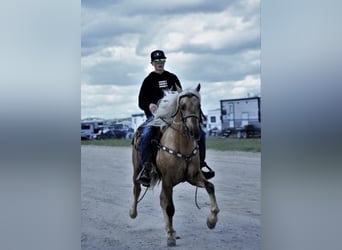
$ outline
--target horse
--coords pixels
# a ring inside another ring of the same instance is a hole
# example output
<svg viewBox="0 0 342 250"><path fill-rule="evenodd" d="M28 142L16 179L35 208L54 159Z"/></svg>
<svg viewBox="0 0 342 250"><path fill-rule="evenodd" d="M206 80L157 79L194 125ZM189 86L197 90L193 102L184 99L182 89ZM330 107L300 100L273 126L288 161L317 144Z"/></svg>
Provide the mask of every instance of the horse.
<svg viewBox="0 0 342 250"><path fill-rule="evenodd" d="M202 113L201 108L200 83L196 88L184 90L178 88L176 92L166 93L159 103L157 111L151 125L160 127L162 131L154 164L151 176L151 184L149 188L153 188L156 184L161 182L160 204L166 225L167 239L167 246L176 246L176 232L173 227L173 218L175 211L173 200L173 187L182 182L187 182L197 187L205 188L209 196L211 206L209 215L207 218L207 227L212 230L216 225L218 219L217 215L220 211L216 201L214 184L208 181L203 175L200 169L200 163L199 152L197 142L201 135L201 117ZM133 186L134 199L129 214L132 219L136 218L138 201L141 191L141 185L135 180L141 169L140 159L138 149L140 134L137 130L132 140Z"/></svg>

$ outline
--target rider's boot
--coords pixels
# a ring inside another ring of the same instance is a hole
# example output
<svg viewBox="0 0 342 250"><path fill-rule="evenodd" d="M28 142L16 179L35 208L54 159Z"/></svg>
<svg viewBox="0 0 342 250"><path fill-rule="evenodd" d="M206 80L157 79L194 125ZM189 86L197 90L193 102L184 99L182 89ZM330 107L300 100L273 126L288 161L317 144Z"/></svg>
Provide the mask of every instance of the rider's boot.
<svg viewBox="0 0 342 250"><path fill-rule="evenodd" d="M150 175L152 167L151 166L151 162L148 161L143 164L143 167L136 179L136 181L146 187L149 187L150 185L151 179Z"/></svg>
<svg viewBox="0 0 342 250"><path fill-rule="evenodd" d="M210 168L204 160L201 164L201 170L202 173L207 180L213 178L215 175L215 171ZM203 168L207 168L208 170L209 171L204 171L202 170Z"/></svg>
<svg viewBox="0 0 342 250"><path fill-rule="evenodd" d="M206 147L205 140L206 136L203 130L202 129L200 139L198 143L199 147L200 163L200 165L201 171L203 175L207 180L213 178L215 175L215 171L210 168L205 161L206 151ZM205 168L209 171L203 171L203 170L201 170Z"/></svg>

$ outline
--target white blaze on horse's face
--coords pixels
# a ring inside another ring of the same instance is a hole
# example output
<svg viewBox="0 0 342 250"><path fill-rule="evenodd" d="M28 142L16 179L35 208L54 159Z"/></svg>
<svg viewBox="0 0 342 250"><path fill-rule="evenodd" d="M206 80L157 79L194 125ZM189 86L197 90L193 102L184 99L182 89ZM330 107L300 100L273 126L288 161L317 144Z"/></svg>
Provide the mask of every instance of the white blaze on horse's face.
<svg viewBox="0 0 342 250"><path fill-rule="evenodd" d="M201 134L200 127L200 114L201 116L200 109L200 102L199 98L194 95L184 95L179 101L179 106L181 113L182 119L187 131L187 135L197 140L199 139Z"/></svg>

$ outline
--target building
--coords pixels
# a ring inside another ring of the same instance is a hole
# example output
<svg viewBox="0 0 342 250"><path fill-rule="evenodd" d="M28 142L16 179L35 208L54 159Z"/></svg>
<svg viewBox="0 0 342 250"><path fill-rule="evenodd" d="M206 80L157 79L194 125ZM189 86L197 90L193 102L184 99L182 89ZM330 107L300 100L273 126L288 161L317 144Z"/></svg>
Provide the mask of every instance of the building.
<svg viewBox="0 0 342 250"><path fill-rule="evenodd" d="M140 114L132 114L131 117L131 127L132 127L135 132L139 126L146 120L145 115L142 113L138 113Z"/></svg>
<svg viewBox="0 0 342 250"><path fill-rule="evenodd" d="M206 119L207 117L206 124L207 134L210 135L218 135L221 131L222 127L221 118L221 110L219 109L212 109L214 110L209 110L208 109Z"/></svg>
<svg viewBox="0 0 342 250"><path fill-rule="evenodd" d="M260 97L251 97L247 98L234 99L224 100L220 100L222 129L223 130L242 131L240 130L246 128L259 131L261 130L260 103Z"/></svg>

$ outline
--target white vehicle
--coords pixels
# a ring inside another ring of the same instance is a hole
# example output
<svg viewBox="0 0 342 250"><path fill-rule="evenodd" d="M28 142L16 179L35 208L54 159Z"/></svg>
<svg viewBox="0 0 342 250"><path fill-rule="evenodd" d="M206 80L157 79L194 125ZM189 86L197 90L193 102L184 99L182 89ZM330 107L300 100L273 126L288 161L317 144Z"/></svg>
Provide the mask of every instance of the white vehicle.
<svg viewBox="0 0 342 250"><path fill-rule="evenodd" d="M261 134L260 104L260 97L251 97L249 98L241 98L237 99L221 100L221 113L222 131L229 132L228 134L235 132L238 138L244 138L255 137L255 136L259 137Z"/></svg>
<svg viewBox="0 0 342 250"><path fill-rule="evenodd" d="M103 121L87 121L81 123L81 140L91 140L96 139L96 137L100 130L102 129L104 124Z"/></svg>

